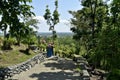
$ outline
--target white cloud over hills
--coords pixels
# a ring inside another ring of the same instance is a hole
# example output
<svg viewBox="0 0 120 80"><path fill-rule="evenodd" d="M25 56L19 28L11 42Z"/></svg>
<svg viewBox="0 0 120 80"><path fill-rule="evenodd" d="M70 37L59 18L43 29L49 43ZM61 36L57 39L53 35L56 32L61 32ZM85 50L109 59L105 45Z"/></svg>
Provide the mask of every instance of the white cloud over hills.
<svg viewBox="0 0 120 80"><path fill-rule="evenodd" d="M60 22L56 25L55 26L55 30L58 32L71 32L70 29L70 24L68 20L66 20L60 19ZM50 32L49 29L49 25L46 24L46 20L41 16L35 16L37 17L33 17L38 20L39 20L40 23L38 25L39 29L36 31L41 32Z"/></svg>

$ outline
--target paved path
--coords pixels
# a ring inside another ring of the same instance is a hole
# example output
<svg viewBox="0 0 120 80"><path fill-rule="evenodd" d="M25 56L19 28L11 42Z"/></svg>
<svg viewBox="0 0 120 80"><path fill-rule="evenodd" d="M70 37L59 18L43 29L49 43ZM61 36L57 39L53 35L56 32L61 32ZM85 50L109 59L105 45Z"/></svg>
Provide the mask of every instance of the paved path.
<svg viewBox="0 0 120 80"><path fill-rule="evenodd" d="M62 60L48 60L40 64L35 65L33 68L28 71L23 72L18 75L18 74L14 76L13 75L13 79L18 80L82 80L80 79L80 75L77 71L76 73L74 69L77 68L75 64L72 60L64 60L60 59Z"/></svg>

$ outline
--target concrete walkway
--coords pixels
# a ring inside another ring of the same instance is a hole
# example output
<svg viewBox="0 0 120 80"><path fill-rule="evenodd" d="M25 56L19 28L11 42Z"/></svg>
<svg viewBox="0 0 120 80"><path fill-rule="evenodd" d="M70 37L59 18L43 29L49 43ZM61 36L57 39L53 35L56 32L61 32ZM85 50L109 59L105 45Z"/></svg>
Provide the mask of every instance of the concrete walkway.
<svg viewBox="0 0 120 80"><path fill-rule="evenodd" d="M75 72L75 70L77 67L75 63L71 60L62 60L64 59L58 60L54 59L54 60L52 59L50 59L40 64L35 65L33 68L28 71L23 72L14 76L13 77L14 80L82 80L80 76L80 73L79 72Z"/></svg>

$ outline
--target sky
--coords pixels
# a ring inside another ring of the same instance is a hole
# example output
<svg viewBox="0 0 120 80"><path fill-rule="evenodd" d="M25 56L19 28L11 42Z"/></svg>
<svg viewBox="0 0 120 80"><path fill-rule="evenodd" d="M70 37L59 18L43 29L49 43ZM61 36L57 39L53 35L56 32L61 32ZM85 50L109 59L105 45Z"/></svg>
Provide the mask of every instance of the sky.
<svg viewBox="0 0 120 80"><path fill-rule="evenodd" d="M58 11L60 15L60 23L59 23L55 26L55 30L58 32L71 32L70 29L71 26L69 22L70 20L71 17L72 19L72 15L68 13L69 10L74 11L78 10L82 8L80 5L80 1L78 0L58 0ZM49 5L49 10L50 8L51 14L54 10L55 8L54 1L56 0L31 0L34 1L30 4L35 8L32 10L36 15L36 16L35 18L39 20L40 24L38 24L39 28L37 31L40 32L50 32L49 29L49 27L46 23L45 19L43 18L44 12L45 14L46 5Z"/></svg>

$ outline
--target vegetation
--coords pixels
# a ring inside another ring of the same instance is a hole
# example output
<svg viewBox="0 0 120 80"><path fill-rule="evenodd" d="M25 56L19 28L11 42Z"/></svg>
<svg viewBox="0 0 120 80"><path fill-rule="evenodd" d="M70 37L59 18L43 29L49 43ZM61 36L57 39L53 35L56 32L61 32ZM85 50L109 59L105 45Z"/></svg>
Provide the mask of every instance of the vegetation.
<svg viewBox="0 0 120 80"><path fill-rule="evenodd" d="M29 3L33 1L31 0L26 0L28 1L24 0L17 0L19 1L13 0L1 0L0 3L1 5L0 10L0 14L2 17L0 23L0 28L3 32L4 30L4 38L7 38L8 40L9 36L17 38L16 39L19 46L21 41L21 40L24 36L25 38L29 30L29 26L27 24L26 26L24 22L22 22L20 21L24 18L23 17L29 16L30 17L34 15L34 14L31 10L31 8L34 8L26 3ZM6 40L3 45L4 49L6 49ZM9 28L9 34L7 34L6 30L9 26L10 30Z"/></svg>
<svg viewBox="0 0 120 80"><path fill-rule="evenodd" d="M26 46L26 44L30 45L32 44L36 44L37 42L37 38L36 33L33 29L32 27L38 28L36 27L37 23L39 23L38 20L32 18L36 15L31 11L32 8L34 8L30 5L27 4L32 2L32 0L1 0L0 3L0 17L1 15L0 24L0 30L4 32L4 37L0 37L0 66L6 66L16 64L24 61L28 59L34 55L35 55L34 52L29 51L28 46ZM7 28L9 28L9 30L7 33ZM17 46L18 45L20 46ZM28 55L29 54L31 55Z"/></svg>
<svg viewBox="0 0 120 80"><path fill-rule="evenodd" d="M27 47L27 45L20 44L22 45L20 46L14 46L13 44L12 48L13 50L0 51L0 68L3 67L11 66L17 64L18 64L27 60L31 58L37 54L35 53L31 50L30 51L30 55L26 54L25 50Z"/></svg>
<svg viewBox="0 0 120 80"><path fill-rule="evenodd" d="M120 6L118 6L120 2L119 0L114 0L109 4L103 0L82 0L81 2L83 7L81 10L75 11L69 11L69 13L73 15L73 18L71 20L71 24L74 26L70 29L75 33L73 38L77 41L79 41L82 48L84 48L84 50L86 50L83 56L87 58L90 64L91 62L95 67L103 69L108 71L111 76L108 76L108 80L118 80L120 79L114 76L116 75L120 76L119 74L120 66L119 68L120 64L117 62L120 61L120 53L119 49L120 47L119 43L120 39L119 32L120 32L119 25L120 25L118 20L120 20L120 14L119 10Z"/></svg>
<svg viewBox="0 0 120 80"><path fill-rule="evenodd" d="M69 11L69 12L73 17L70 22L71 22L72 26L71 30L74 34L73 37L74 38L65 36L66 37L59 37L57 38L56 32L54 28L59 22L58 4L58 0L55 0L55 9L52 14L51 14L48 4L46 7L46 11L44 15L45 20L46 19L47 23L50 27L49 30L52 30L52 35L53 33L52 40L49 36L49 38L43 38L39 36L36 35L36 31L35 31L30 27L38 28L37 24L39 23L38 20L31 18L35 15L31 10L32 6L31 6L27 4L32 2L32 0L1 0L0 3L0 14L1 18L0 23L0 30L4 32L4 37L0 37L0 66L6 66L19 63L20 62L24 61L29 58L36 54L32 53L34 52L29 51L29 46L32 45L37 45L40 49L41 51L45 51L47 45L53 41L54 43L54 47L55 55L58 55L62 57L67 57L72 58L73 54L79 54L83 55L83 57L87 58L88 62L90 63L97 68L99 68L109 72L108 77L107 75L107 80L119 80L120 72L120 62L119 64L120 58L120 21L119 23L120 17L120 1L118 0L111 0L109 4L108 4L107 0L80 0L81 2L81 6L84 7L80 10L74 11ZM9 28L9 33L6 32L7 28ZM32 55L28 55L29 52ZM18 45L20 46L16 46L16 44Z"/></svg>
<svg viewBox="0 0 120 80"><path fill-rule="evenodd" d="M66 37L57 38L55 42L55 54L60 56L63 57L67 57L71 58L73 55L74 53L75 55L75 49L76 51L75 45L75 41L71 38L73 37L68 37L70 36Z"/></svg>

